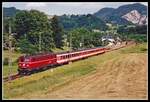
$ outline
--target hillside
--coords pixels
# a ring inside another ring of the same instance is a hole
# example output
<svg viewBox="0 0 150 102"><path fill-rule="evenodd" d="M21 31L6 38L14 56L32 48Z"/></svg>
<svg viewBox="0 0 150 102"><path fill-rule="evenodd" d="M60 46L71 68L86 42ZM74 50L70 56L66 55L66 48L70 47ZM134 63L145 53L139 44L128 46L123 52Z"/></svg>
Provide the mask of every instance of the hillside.
<svg viewBox="0 0 150 102"><path fill-rule="evenodd" d="M89 14L87 15L64 15L59 17L60 21L59 19L61 25L65 28L63 29L69 30L71 29L84 27L90 30L94 29L105 30L107 29L107 27L104 21L97 17L93 15Z"/></svg>
<svg viewBox="0 0 150 102"><path fill-rule="evenodd" d="M89 14L85 15L65 15L59 16L59 20L61 25L65 30L69 30L71 29L84 27L89 29L93 29L106 30L107 28L107 27L104 21L97 17L93 15ZM3 8L3 15L5 18L8 17L13 17L16 13L20 11L20 12L23 10L19 10L14 7L9 7L11 8ZM55 15L47 15L48 19L50 19Z"/></svg>
<svg viewBox="0 0 150 102"><path fill-rule="evenodd" d="M94 13L94 15L102 19L107 20L107 16L112 15L112 12L116 9L112 8L103 8L98 11L99 12Z"/></svg>
<svg viewBox="0 0 150 102"><path fill-rule="evenodd" d="M45 95L41 95L40 97L44 98L48 98L67 99L114 99L122 98L127 99L134 99L132 98L141 99L145 99L146 97L146 92L147 88L146 87L147 79L145 79L146 75L146 69L145 71L146 65L146 63L145 54L131 54L127 55L121 56L119 58L115 58L111 60L106 62L104 65L100 66L98 66L99 70L96 71L96 72L86 76L82 77L82 78L71 83L70 84L50 93L48 93Z"/></svg>
<svg viewBox="0 0 150 102"><path fill-rule="evenodd" d="M139 3L134 3L136 4L130 4L121 6L115 9L111 8L107 9L109 8L104 8L100 10L93 14L96 16L103 19L107 22L109 22L117 24L130 24L130 20L128 20L121 17L123 16L130 12L134 10L138 11L141 15L147 15L147 6L144 5ZM147 20L145 19L144 19L145 21ZM101 16L102 15L104 16Z"/></svg>
<svg viewBox="0 0 150 102"><path fill-rule="evenodd" d="M3 11L3 17L11 17L15 15L16 13L20 11L21 10L14 8L16 7L12 7L6 8L4 6Z"/></svg>
<svg viewBox="0 0 150 102"><path fill-rule="evenodd" d="M97 56L91 57L87 59L75 62L71 64L58 67L53 70L47 70L47 71L35 74L15 80L10 83L4 83L4 98L11 99L21 98L22 99L34 99L32 98L41 99L113 99L111 98L120 99L146 99L147 97L147 49L146 44L133 45L126 48L121 49L110 52Z"/></svg>
<svg viewBox="0 0 150 102"><path fill-rule="evenodd" d="M147 20L147 16L146 15L142 15L136 10L132 10L132 11L122 16L122 18L123 18L129 21L130 22L134 23L133 24L141 25L145 25L149 22L145 21Z"/></svg>

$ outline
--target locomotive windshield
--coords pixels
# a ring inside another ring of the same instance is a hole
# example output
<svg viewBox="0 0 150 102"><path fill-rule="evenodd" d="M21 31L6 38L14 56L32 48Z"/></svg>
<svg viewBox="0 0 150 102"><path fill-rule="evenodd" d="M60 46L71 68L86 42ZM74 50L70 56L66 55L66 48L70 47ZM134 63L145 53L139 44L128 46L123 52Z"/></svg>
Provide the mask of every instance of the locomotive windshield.
<svg viewBox="0 0 150 102"><path fill-rule="evenodd" d="M29 58L25 58L24 61L25 62L29 62L30 61Z"/></svg>
<svg viewBox="0 0 150 102"><path fill-rule="evenodd" d="M19 59L20 62L29 62L30 61L30 57L26 56L21 56Z"/></svg>

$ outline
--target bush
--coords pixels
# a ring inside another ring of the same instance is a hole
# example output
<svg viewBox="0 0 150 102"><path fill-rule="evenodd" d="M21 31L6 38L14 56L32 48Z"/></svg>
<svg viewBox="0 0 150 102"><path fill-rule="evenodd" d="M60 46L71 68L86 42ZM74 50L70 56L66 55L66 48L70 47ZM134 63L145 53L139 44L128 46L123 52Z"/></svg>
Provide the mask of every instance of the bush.
<svg viewBox="0 0 150 102"><path fill-rule="evenodd" d="M20 38L20 39L17 44L17 46L19 49L18 50L22 53L30 54L34 54L34 53L38 52L38 44L37 46L32 44L24 37Z"/></svg>
<svg viewBox="0 0 150 102"><path fill-rule="evenodd" d="M13 63L13 64L18 63L19 59L18 57Z"/></svg>
<svg viewBox="0 0 150 102"><path fill-rule="evenodd" d="M137 34L130 34L129 36L128 34L128 39L133 40L137 41L135 42L141 42L139 43L143 42L147 42L147 35Z"/></svg>
<svg viewBox="0 0 150 102"><path fill-rule="evenodd" d="M7 58L4 58L3 64L6 65L8 65L9 62L9 58L5 57Z"/></svg>

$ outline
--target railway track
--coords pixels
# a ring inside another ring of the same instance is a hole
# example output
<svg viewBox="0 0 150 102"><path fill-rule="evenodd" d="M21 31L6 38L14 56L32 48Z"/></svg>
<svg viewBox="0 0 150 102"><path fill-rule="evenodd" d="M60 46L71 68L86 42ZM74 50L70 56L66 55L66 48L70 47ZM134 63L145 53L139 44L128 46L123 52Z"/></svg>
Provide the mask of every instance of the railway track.
<svg viewBox="0 0 150 102"><path fill-rule="evenodd" d="M4 78L3 77L3 81L6 82L14 80L18 78L20 78L24 76L24 75L15 74Z"/></svg>
<svg viewBox="0 0 150 102"><path fill-rule="evenodd" d="M28 76L30 75L25 75L16 74L3 78L3 81L6 82L14 80L18 78L25 77L23 76ZM115 47L117 48L113 47L115 48L110 48L112 49L105 52L107 52L114 51L112 50L117 50L121 48L123 48L127 46L134 44L132 43L129 44L120 46L121 47Z"/></svg>

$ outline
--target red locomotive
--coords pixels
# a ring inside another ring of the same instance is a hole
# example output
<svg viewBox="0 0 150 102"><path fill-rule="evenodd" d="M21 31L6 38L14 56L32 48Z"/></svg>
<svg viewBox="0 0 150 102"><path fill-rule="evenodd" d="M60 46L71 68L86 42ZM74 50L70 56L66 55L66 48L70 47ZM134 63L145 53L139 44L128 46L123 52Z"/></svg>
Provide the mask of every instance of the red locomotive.
<svg viewBox="0 0 150 102"><path fill-rule="evenodd" d="M50 53L28 56L22 56L19 58L19 62L18 64L19 68L18 69L19 73L24 74L30 74L32 72L39 70L43 70L47 68L48 67L57 65L61 65L67 63L71 61L73 61L89 57L90 56L91 56L103 53L108 50L109 50L108 48L100 47L101 48L96 48L80 50L76 51L69 52L57 53Z"/></svg>

